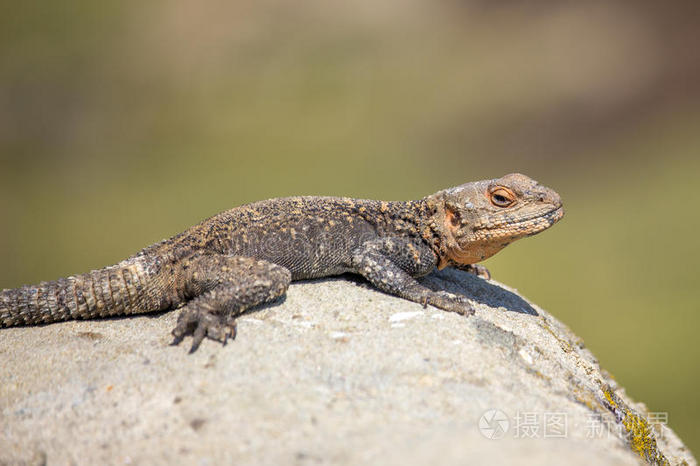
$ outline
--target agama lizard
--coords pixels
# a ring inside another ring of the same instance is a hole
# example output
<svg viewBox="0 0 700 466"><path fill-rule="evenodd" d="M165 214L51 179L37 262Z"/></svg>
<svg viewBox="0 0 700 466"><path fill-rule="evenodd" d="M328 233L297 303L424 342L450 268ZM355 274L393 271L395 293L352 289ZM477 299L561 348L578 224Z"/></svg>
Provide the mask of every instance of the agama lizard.
<svg viewBox="0 0 700 466"><path fill-rule="evenodd" d="M192 351L196 350L205 337L225 343L236 334L235 318L246 310L275 300L284 294L291 281L353 273L361 275L377 288L391 295L467 316L474 312L466 296L428 289L416 280L437 268L456 267L483 275L488 271L475 264L491 256L515 240L546 230L563 216L562 202L556 192L521 174L511 174L498 179L473 182L443 190L419 200L393 202L332 197L294 197L266 200L242 206L220 213L177 235L148 247L118 264L83 274L0 292L0 327L49 323L58 321L152 312L182 307L173 333L176 345L187 335L193 335Z"/></svg>

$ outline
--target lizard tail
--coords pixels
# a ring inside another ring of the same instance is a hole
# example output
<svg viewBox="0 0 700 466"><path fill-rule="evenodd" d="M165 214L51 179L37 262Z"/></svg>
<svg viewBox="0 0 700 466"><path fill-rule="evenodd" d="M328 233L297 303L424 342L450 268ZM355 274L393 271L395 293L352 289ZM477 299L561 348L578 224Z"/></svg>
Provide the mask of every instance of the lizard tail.
<svg viewBox="0 0 700 466"><path fill-rule="evenodd" d="M154 311L168 307L166 302L157 298L158 293L149 293L147 284L151 282L138 260L125 262L88 273L33 285L0 291L0 327L46 323L75 319L83 319Z"/></svg>

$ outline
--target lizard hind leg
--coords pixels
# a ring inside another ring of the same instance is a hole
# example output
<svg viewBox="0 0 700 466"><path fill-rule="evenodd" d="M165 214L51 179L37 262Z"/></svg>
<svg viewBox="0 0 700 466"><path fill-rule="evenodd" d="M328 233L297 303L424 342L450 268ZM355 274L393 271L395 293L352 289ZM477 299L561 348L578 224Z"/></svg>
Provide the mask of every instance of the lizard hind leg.
<svg viewBox="0 0 700 466"><path fill-rule="evenodd" d="M184 281L184 290L185 298L191 298L182 308L176 326L172 332L174 339L172 344L177 346L188 334L194 336L190 352L195 352L205 337L224 343L230 338L235 338L236 332L235 318L246 310L261 304L271 302L283 295L287 289L291 280L291 274L288 269L269 262L248 257L219 255L200 255L183 261L180 265Z"/></svg>

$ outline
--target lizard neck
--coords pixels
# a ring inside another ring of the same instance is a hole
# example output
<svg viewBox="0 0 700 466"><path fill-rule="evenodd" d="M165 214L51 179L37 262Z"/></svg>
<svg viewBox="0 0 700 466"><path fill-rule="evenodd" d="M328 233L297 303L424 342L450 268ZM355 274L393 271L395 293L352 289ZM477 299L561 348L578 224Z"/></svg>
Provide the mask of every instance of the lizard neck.
<svg viewBox="0 0 700 466"><path fill-rule="evenodd" d="M417 217L422 219L421 226L421 235L424 241L426 241L436 255L438 262L437 266L440 270L450 265L449 252L450 248L456 246L456 239L445 236L445 212L444 205L431 196L416 202L417 212Z"/></svg>
<svg viewBox="0 0 700 466"><path fill-rule="evenodd" d="M422 200L394 201L390 202L382 201L370 201L372 208L366 212L371 215L362 217L367 221L373 224L379 230L381 234L387 234L417 237L421 236L424 222L427 217L425 204Z"/></svg>
<svg viewBox="0 0 700 466"><path fill-rule="evenodd" d="M426 220L422 229L422 236L428 242L438 258L437 266L440 270L448 266L474 264L484 260L494 255L506 246L509 242L500 242L489 239L467 241L465 237L458 236L459 231L449 226L450 219L445 207L445 203L431 196L422 200L422 215Z"/></svg>

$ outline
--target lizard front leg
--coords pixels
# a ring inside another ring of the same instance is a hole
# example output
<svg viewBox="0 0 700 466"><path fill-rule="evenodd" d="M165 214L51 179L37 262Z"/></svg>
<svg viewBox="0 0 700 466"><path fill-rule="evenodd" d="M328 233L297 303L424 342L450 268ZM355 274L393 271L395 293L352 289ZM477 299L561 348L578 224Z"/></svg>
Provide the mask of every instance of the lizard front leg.
<svg viewBox="0 0 700 466"><path fill-rule="evenodd" d="M420 284L414 277L422 276L431 272L436 266L437 258L430 248L419 242L404 238L395 238L389 237L367 242L358 248L354 253L352 259L352 267L355 272L363 276L379 289L387 293L415 302L425 305L429 304L441 309L467 316L472 315L474 311L466 297L443 291L434 291Z"/></svg>
<svg viewBox="0 0 700 466"><path fill-rule="evenodd" d="M179 264L180 272L184 279L182 292L185 298L190 298L179 315L177 325L173 331L175 345L182 341L187 334L193 334L193 342L190 352L194 352L205 337L225 343L228 338L235 338L236 330L235 317L251 307L273 301L285 293L291 280L291 275L288 269L266 261L248 257L217 255L198 255L183 261Z"/></svg>

